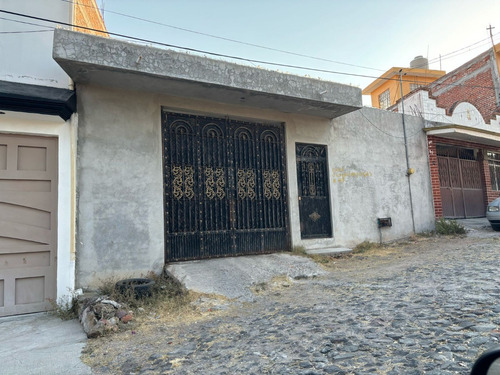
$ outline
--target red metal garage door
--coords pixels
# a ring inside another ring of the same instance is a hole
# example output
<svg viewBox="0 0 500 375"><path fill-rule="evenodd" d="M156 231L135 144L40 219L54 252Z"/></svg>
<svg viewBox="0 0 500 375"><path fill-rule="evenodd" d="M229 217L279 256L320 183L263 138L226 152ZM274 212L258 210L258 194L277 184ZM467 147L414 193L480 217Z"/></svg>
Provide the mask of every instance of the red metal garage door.
<svg viewBox="0 0 500 375"><path fill-rule="evenodd" d="M56 299L56 291L57 205L57 140L52 138L5 135L0 134L0 316L44 311L51 306L47 299Z"/></svg>
<svg viewBox="0 0 500 375"><path fill-rule="evenodd" d="M437 147L440 188L443 211L443 216L447 218L461 218L480 217L485 215L485 207L481 176L479 163L476 159L474 150L438 145Z"/></svg>

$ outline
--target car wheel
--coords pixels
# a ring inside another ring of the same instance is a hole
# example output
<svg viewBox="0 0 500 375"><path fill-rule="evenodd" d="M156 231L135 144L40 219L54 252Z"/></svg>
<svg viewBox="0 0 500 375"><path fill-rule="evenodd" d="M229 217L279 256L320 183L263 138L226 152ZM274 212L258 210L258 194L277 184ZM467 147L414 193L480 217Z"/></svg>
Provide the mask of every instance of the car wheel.
<svg viewBox="0 0 500 375"><path fill-rule="evenodd" d="M500 231L500 224L491 224L492 229L495 231Z"/></svg>
<svg viewBox="0 0 500 375"><path fill-rule="evenodd" d="M152 289L155 284L154 280L146 278L133 278L129 279L122 280L117 282L115 286L120 293L125 295L129 293L135 296L135 298L141 298L151 296L152 292Z"/></svg>

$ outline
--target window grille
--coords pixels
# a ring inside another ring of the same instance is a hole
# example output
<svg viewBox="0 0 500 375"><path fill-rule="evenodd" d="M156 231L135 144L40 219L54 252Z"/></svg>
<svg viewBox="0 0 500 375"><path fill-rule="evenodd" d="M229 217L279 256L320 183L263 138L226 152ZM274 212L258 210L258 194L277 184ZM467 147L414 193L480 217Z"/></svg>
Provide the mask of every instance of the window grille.
<svg viewBox="0 0 500 375"><path fill-rule="evenodd" d="M488 151L487 154L488 161L490 172L491 186L492 190L500 191L500 153Z"/></svg>
<svg viewBox="0 0 500 375"><path fill-rule="evenodd" d="M387 90L381 93L378 98L379 100L379 108L382 109L386 109L391 105L390 100L390 91L388 88Z"/></svg>
<svg viewBox="0 0 500 375"><path fill-rule="evenodd" d="M417 83L410 83L410 91L412 91L424 86L423 84Z"/></svg>

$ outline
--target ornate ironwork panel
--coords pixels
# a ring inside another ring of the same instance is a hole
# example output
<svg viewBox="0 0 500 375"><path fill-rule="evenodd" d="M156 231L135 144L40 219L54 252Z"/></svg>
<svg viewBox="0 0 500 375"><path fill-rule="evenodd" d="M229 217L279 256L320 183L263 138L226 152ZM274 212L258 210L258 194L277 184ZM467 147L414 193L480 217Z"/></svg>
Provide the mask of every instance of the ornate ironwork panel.
<svg viewBox="0 0 500 375"><path fill-rule="evenodd" d="M464 149L451 146L446 146L438 145L437 147L440 189L443 212L443 216L449 218L463 218L484 216L485 204L484 205L483 183L481 175L479 162L476 160L475 151L470 149Z"/></svg>
<svg viewBox="0 0 500 375"><path fill-rule="evenodd" d="M164 151L165 239L166 260L171 261L269 252L289 249L289 237L286 196L284 130L282 125L267 125L217 118L162 112L162 127Z"/></svg>
<svg viewBox="0 0 500 375"><path fill-rule="evenodd" d="M326 146L321 145L305 144L296 143L297 175L299 195L299 206L301 233L301 238L323 238L332 236L331 220L328 183L327 154Z"/></svg>

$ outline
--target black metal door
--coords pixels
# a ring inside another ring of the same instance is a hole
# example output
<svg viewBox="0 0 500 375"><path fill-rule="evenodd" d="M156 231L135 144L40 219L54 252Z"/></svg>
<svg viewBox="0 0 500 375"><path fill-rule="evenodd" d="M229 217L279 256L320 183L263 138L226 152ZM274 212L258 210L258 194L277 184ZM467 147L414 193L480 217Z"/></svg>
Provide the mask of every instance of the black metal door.
<svg viewBox="0 0 500 375"><path fill-rule="evenodd" d="M273 252L289 249L284 139L283 125L268 125L216 118L163 112L162 122L164 167L165 241L166 261L170 261Z"/></svg>
<svg viewBox="0 0 500 375"><path fill-rule="evenodd" d="M297 174L299 197L299 207L301 234L301 238L323 238L332 236L328 183L327 162L327 153L326 146L309 144L302 144L296 143Z"/></svg>

